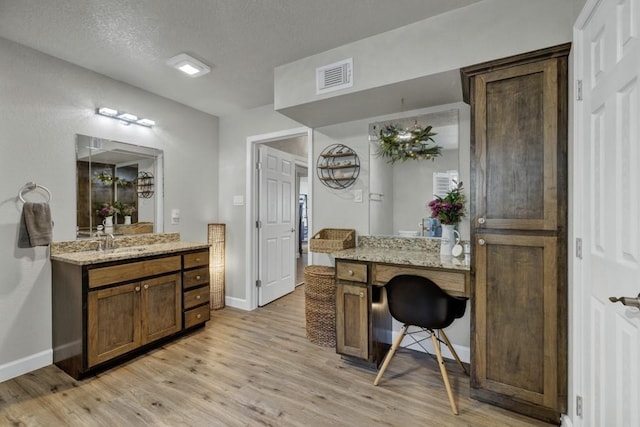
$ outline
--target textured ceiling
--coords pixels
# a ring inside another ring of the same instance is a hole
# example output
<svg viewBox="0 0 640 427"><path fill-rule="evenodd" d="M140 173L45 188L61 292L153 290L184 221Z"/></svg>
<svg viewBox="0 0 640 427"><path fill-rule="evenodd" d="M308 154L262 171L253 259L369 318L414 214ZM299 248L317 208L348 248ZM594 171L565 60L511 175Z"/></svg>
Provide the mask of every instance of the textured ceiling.
<svg viewBox="0 0 640 427"><path fill-rule="evenodd" d="M136 0L0 0L0 36L121 81L214 115L222 116L241 110L273 103L273 69L277 66L474 3L480 0ZM211 74L192 79L165 65L167 59L185 51L212 67Z"/></svg>

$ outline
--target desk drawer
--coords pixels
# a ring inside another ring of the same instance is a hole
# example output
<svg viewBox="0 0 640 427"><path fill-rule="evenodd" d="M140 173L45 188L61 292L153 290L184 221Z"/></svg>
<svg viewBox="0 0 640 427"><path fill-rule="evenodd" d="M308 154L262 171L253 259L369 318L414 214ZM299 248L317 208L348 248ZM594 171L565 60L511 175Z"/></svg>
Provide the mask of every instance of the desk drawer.
<svg viewBox="0 0 640 427"><path fill-rule="evenodd" d="M184 289L186 289L203 284L208 283L209 279L209 268L207 267L192 270L186 271L185 270L183 279Z"/></svg>
<svg viewBox="0 0 640 427"><path fill-rule="evenodd" d="M338 279L357 282L366 283L368 278L367 275L367 264L356 263L346 262L336 262L337 277Z"/></svg>
<svg viewBox="0 0 640 427"><path fill-rule="evenodd" d="M467 272L456 272L436 270L425 268L395 265L373 264L372 269L373 284L383 286L395 276L403 274L413 275L428 278L438 285L441 289L454 296L469 296L468 282L469 281Z"/></svg>

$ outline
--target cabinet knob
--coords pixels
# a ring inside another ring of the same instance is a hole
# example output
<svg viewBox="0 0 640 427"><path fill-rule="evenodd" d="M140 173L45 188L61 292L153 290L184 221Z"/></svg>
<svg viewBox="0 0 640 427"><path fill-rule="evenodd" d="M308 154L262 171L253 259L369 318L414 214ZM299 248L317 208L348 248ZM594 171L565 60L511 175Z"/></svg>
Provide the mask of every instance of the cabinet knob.
<svg viewBox="0 0 640 427"><path fill-rule="evenodd" d="M198 295L196 297L197 300L201 299L201 297L202 296Z"/></svg>
<svg viewBox="0 0 640 427"><path fill-rule="evenodd" d="M478 217L478 223L481 224L485 224L486 220L484 217L480 217L479 219Z"/></svg>
<svg viewBox="0 0 640 427"><path fill-rule="evenodd" d="M195 278L197 279L195 280L200 280L201 276L199 275L198 274Z"/></svg>
<svg viewBox="0 0 640 427"><path fill-rule="evenodd" d="M352 270L348 270L348 274L351 276L355 275L354 274L354 272Z"/></svg>
<svg viewBox="0 0 640 427"><path fill-rule="evenodd" d="M139 292L141 288L139 287L141 286L137 286L134 288L136 292Z"/></svg>
<svg viewBox="0 0 640 427"><path fill-rule="evenodd" d="M363 298L364 296L364 292L360 292L359 294L360 298Z"/></svg>
<svg viewBox="0 0 640 427"><path fill-rule="evenodd" d="M480 239L479 238L478 243L480 246L484 246L486 243L484 239Z"/></svg>
<svg viewBox="0 0 640 427"><path fill-rule="evenodd" d="M148 289L149 287L148 283L147 285L146 283L144 286L144 289Z"/></svg>
<svg viewBox="0 0 640 427"><path fill-rule="evenodd" d="M196 261L199 262L201 260L198 256L198 258L196 258Z"/></svg>
<svg viewBox="0 0 640 427"><path fill-rule="evenodd" d="M196 318L197 317L199 320L201 318L201 314L197 314Z"/></svg>

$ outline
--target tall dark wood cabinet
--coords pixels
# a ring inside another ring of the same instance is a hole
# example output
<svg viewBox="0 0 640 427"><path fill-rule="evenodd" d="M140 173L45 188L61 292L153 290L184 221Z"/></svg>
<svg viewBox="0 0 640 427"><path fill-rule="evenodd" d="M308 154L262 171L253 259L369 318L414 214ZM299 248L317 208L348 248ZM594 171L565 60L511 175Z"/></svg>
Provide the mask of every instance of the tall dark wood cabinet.
<svg viewBox="0 0 640 427"><path fill-rule="evenodd" d="M551 48L464 68L461 72L465 101L471 105L472 122L471 163L471 236L473 253L471 392L473 398L555 423L560 423L560 414L567 409L567 81L567 59L570 43Z"/></svg>

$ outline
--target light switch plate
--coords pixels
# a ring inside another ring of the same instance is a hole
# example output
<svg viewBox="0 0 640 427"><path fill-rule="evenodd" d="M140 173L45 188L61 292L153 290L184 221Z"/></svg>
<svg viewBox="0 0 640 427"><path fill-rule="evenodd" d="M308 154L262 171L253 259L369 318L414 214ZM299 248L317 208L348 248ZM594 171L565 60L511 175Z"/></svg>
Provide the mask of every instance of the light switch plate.
<svg viewBox="0 0 640 427"><path fill-rule="evenodd" d="M178 225L180 221L180 210L178 209L172 209L171 214L171 224L174 225Z"/></svg>
<svg viewBox="0 0 640 427"><path fill-rule="evenodd" d="M354 202L358 203L362 203L363 201L363 192L361 189L358 189L354 190Z"/></svg>

